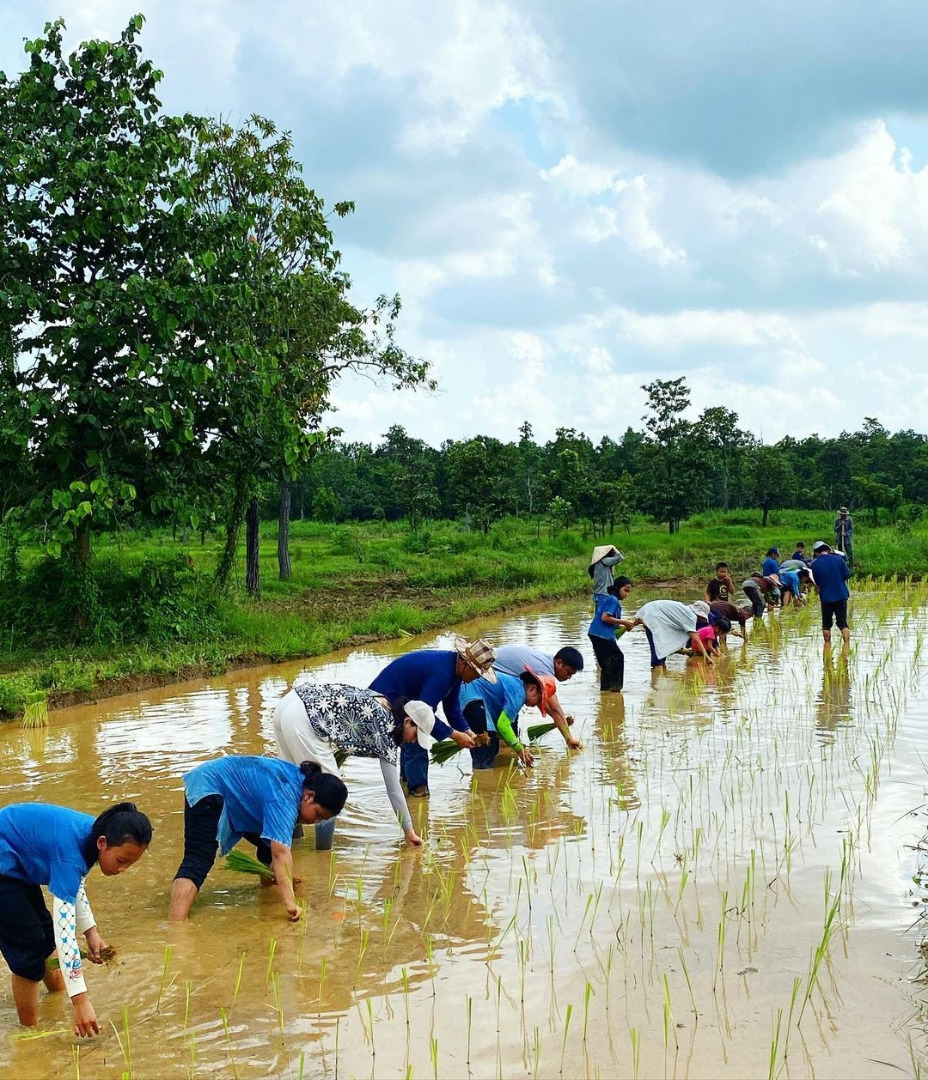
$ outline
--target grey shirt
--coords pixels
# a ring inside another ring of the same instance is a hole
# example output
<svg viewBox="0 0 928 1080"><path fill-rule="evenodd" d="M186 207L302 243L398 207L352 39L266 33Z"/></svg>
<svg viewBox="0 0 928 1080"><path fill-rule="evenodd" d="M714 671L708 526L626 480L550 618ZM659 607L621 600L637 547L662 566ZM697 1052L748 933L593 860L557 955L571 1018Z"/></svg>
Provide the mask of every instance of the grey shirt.
<svg viewBox="0 0 928 1080"><path fill-rule="evenodd" d="M616 551L616 554L602 558L593 567L593 594L607 595L609 587L613 584L613 567L624 561L624 554Z"/></svg>

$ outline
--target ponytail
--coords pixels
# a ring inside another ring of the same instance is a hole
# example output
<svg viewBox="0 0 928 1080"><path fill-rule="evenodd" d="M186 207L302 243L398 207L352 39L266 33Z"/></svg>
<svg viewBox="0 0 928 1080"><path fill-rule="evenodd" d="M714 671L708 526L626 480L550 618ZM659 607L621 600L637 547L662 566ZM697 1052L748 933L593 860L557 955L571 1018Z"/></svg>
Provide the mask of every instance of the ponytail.
<svg viewBox="0 0 928 1080"><path fill-rule="evenodd" d="M344 806L347 798L347 788L342 779L334 774L323 772L318 762L304 761L299 766L300 771L303 775L303 790L312 792L316 802L334 816L340 813Z"/></svg>
<svg viewBox="0 0 928 1080"><path fill-rule="evenodd" d="M87 845L88 863L93 866L98 856L97 841L102 835L108 848L131 842L146 848L151 842L153 831L150 819L131 802L122 802L109 807L98 816L93 823Z"/></svg>
<svg viewBox="0 0 928 1080"><path fill-rule="evenodd" d="M404 739L404 734L405 722L407 717L406 706L410 699L406 696L401 696L391 703L391 712L394 724L390 736L397 746L402 746Z"/></svg>

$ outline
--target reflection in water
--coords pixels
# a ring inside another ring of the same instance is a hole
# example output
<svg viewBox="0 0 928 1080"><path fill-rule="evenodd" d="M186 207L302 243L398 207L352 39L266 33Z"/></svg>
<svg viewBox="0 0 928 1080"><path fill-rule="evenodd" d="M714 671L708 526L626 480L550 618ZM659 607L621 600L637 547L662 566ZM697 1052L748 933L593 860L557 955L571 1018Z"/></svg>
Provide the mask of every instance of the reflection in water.
<svg viewBox="0 0 928 1080"><path fill-rule="evenodd" d="M829 649L824 649L823 655L822 685L816 708L816 724L823 737L828 737L827 733L833 733L839 725L852 722L851 699L851 686L847 655L842 651L833 652Z"/></svg>
<svg viewBox="0 0 928 1080"><path fill-rule="evenodd" d="M117 890L93 871L87 889L108 939L120 947L117 965L88 973L100 1017L129 1027L133 1076L333 1076L345 1076L634 1075L762 1075L769 1070L770 1030L781 1009L784 1036L795 977L804 993L810 957L822 939L823 891L839 897L838 932L799 1029L793 1019L784 1075L870 1074L872 1059L909 1069L908 1028L899 932L910 922L900 863L904 809L923 781L917 754L928 719L928 697L920 662L926 594L902 603L888 595L857 596L852 655L827 657L820 673L820 629L812 612L776 613L711 668L676 657L652 675L644 635L625 635L625 693L600 695L585 631L590 615L585 602L455 628L497 642L524 642L553 652L563 644L581 644L587 670L558 688L586 749L569 754L556 732L541 740L534 770L517 770L508 761L474 778L466 753L430 774L431 798L410 805L423 850L408 849L386 815L378 763L352 758L343 770L351 794L331 853L314 851L311 838L294 844L295 868L308 917L296 927L283 920L277 893L217 864L188 925L167 925L167 895L182 849L181 772L219 753L273 753L272 706L298 676L365 686L390 657L413 648L449 646L455 632L341 652L314 661L236 672L190 687L171 687L53 714L48 729L0 729L0 776L6 801L40 797L95 813L115 797L132 797L156 823L153 848ZM0 1071L15 1077L75 1076L69 1038L64 1034L28 1043L0 1039ZM82 1075L120 1078L130 1066L110 1026L78 1059ZM63 1003L46 999L41 1010L44 1030L62 1027ZM0 991L0 1028L16 1030L12 1000Z"/></svg>

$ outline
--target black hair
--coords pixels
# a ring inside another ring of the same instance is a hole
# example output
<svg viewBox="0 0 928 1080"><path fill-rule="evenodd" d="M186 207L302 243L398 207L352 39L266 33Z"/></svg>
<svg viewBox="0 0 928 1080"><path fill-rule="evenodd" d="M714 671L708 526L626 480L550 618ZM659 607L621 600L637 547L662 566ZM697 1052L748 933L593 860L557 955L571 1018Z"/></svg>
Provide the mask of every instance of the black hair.
<svg viewBox="0 0 928 1080"><path fill-rule="evenodd" d="M805 546L804 542L800 540L796 542L796 548L804 548Z"/></svg>
<svg viewBox="0 0 928 1080"><path fill-rule="evenodd" d="M716 572L722 568L729 569L728 564L725 562L718 562L716 565Z"/></svg>
<svg viewBox="0 0 928 1080"><path fill-rule="evenodd" d="M584 664L583 657L579 650L574 647L567 646L560 649L554 656L555 661L560 660L562 664L572 669L576 672L581 672L584 668Z"/></svg>
<svg viewBox="0 0 928 1080"><path fill-rule="evenodd" d="M131 802L122 802L109 807L95 819L86 843L85 854L90 867L97 862L99 851L97 847L98 838L102 836L105 840L107 847L119 846L130 842L146 847L150 844L153 833L152 825L148 817Z"/></svg>
<svg viewBox="0 0 928 1080"><path fill-rule="evenodd" d="M720 617L715 621L714 626L717 632L719 631L726 634L731 631L731 621L724 617Z"/></svg>
<svg viewBox="0 0 928 1080"><path fill-rule="evenodd" d="M617 596L622 588L632 585L632 581L628 577L620 576L615 579L612 586L609 587L608 591L612 596Z"/></svg>
<svg viewBox="0 0 928 1080"><path fill-rule="evenodd" d="M303 791L310 791L314 794L315 800L322 808L327 810L334 816L340 813L344 806L347 798L347 788L341 778L333 774L322 771L318 763L304 760L299 767L300 771L303 775Z"/></svg>
<svg viewBox="0 0 928 1080"><path fill-rule="evenodd" d="M404 739L404 734L405 722L407 718L406 705L410 699L405 696L401 696L391 703L391 712L393 720L393 727L389 735L397 746L402 746Z"/></svg>
<svg viewBox="0 0 928 1080"><path fill-rule="evenodd" d="M525 687L534 686L543 694L544 690L539 677L534 672L528 671L523 671L519 677Z"/></svg>
<svg viewBox="0 0 928 1080"><path fill-rule="evenodd" d="M766 555L768 556L778 554L778 550L779 549L772 547L767 550Z"/></svg>

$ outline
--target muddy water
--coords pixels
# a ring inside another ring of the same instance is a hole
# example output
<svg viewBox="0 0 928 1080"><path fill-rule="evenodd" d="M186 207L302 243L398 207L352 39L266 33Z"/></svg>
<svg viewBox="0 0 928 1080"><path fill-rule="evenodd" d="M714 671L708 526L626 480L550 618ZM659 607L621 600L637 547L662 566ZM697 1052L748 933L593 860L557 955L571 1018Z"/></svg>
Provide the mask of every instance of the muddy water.
<svg viewBox="0 0 928 1080"><path fill-rule="evenodd" d="M38 1040L0 1039L0 1072L16 1077L325 1076L768 1076L771 1069L792 1076L888 1076L914 1072L925 1046L914 922L911 847L923 832L924 768L928 683L920 657L928 622L924 594L894 588L856 596L852 654L823 657L814 612L782 615L711 670L677 656L652 676L642 635L625 636L626 691L601 697L594 679L583 604L467 624L464 632L549 648L581 643L589 668L560 689L586 747L569 757L557 733L546 735L530 773L501 768L471 778L468 760L431 770L432 799L411 803L426 847L407 850L389 809L377 764L351 760L344 771L351 795L331 855L297 841L294 857L309 915L300 926L287 924L276 892L217 865L185 927L168 926L167 892L182 849L182 772L215 754L272 752L272 704L296 675L365 685L388 658L408 648L450 644L450 634L383 645L121 698L52 715L50 727L32 734L11 725L0 731L0 777L4 802L42 798L94 812L114 798L134 798L157 825L150 854L119 880L90 875L88 889L104 938L120 950L113 966L89 970L88 985L105 1033L77 1050L67 1032L70 1010L59 996L44 999ZM17 1031L5 978L0 993L0 1030Z"/></svg>

